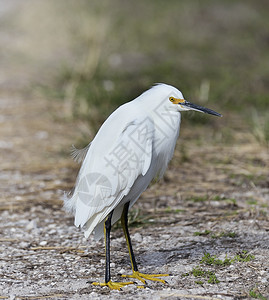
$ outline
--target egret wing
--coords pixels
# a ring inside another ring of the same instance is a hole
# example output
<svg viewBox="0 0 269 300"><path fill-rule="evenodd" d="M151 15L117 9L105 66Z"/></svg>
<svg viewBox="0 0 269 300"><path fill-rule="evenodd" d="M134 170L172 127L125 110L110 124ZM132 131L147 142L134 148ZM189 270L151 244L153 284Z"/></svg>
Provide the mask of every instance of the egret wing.
<svg viewBox="0 0 269 300"><path fill-rule="evenodd" d="M131 188L136 180L140 175L144 176L147 172L151 164L152 156L152 148L154 133L153 121L149 117L141 116L121 127L117 136L111 144L109 149L105 149L109 143L114 138L108 137L108 142L104 144L103 133L109 131L109 126L102 126L92 143L89 149L82 166L73 195L69 200L75 208L75 225L83 227L86 223L86 231L85 235L89 236L97 224L98 224L115 208L119 205L124 196L128 195Z"/></svg>

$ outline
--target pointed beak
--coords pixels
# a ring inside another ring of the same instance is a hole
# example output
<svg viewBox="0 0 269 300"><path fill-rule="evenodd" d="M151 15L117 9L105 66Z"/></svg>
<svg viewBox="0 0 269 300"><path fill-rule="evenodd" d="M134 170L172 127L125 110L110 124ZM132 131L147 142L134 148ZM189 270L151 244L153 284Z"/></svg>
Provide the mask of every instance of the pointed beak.
<svg viewBox="0 0 269 300"><path fill-rule="evenodd" d="M222 115L208 108L203 107L192 103L187 101L183 102L185 103L181 103L181 105L191 108L193 110L194 110L205 113L213 115L220 117L222 117Z"/></svg>

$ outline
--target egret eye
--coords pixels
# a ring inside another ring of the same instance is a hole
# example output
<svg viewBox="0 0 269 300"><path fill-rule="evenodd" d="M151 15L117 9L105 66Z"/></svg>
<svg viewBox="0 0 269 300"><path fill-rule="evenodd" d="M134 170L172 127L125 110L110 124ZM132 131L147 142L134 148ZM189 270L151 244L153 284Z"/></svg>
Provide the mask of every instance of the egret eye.
<svg viewBox="0 0 269 300"><path fill-rule="evenodd" d="M172 102L174 102L174 97L169 97L169 100Z"/></svg>

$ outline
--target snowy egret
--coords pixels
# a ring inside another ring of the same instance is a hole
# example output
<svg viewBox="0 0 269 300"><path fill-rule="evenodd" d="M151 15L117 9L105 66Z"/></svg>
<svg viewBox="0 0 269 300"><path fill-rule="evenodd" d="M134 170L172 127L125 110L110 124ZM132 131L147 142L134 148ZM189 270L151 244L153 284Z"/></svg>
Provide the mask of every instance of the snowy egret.
<svg viewBox="0 0 269 300"><path fill-rule="evenodd" d="M168 274L156 274L152 275L140 273L137 266L128 229L128 211L154 178L162 177L173 155L180 127L181 111L193 110L219 116L220 114L212 110L191 103L185 100L181 92L174 87L166 84L157 84L132 101L121 106L113 112L103 124L93 140L87 147L81 150L74 149L73 155L76 160L82 163L75 186L71 194L65 197L65 208L75 214L75 226L84 228L86 239L94 230L96 240L105 235L105 253L106 257L105 268L105 281L101 283L93 282L94 285L107 286L112 289L118 289L134 282L111 282L110 267L110 236L111 226L120 218L128 248L132 269L132 275L122 275L123 277L136 278L143 283L147 280L166 282L158 277L168 276Z"/></svg>

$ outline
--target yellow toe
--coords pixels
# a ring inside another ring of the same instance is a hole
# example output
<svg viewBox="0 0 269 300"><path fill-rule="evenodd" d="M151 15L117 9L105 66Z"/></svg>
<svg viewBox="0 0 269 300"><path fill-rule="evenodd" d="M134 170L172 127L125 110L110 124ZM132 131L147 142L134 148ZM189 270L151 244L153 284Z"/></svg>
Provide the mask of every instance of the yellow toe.
<svg viewBox="0 0 269 300"><path fill-rule="evenodd" d="M112 282L110 279L110 281L106 283L107 282L98 283L100 282L93 282L92 284L96 286L108 286L110 289L115 290L119 290L123 287L130 284L133 284L133 282Z"/></svg>
<svg viewBox="0 0 269 300"><path fill-rule="evenodd" d="M166 283L165 280L158 278L159 277L169 276L169 274L144 274L137 271L134 271L132 275L122 275L122 277L129 278L134 278L139 280L144 284L147 282L144 280L158 281L164 283Z"/></svg>

